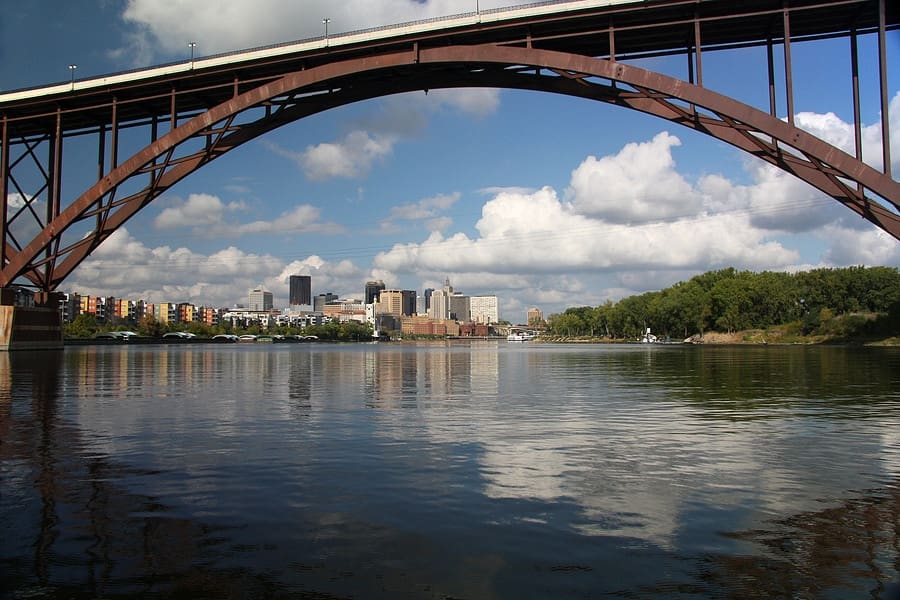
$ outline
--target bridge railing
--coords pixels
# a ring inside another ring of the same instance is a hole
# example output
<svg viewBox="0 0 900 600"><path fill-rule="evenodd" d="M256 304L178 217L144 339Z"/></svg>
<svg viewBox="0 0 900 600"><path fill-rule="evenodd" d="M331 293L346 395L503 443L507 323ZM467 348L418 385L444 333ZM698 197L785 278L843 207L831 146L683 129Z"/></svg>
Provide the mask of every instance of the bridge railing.
<svg viewBox="0 0 900 600"><path fill-rule="evenodd" d="M494 15L510 12L579 2L584 0L545 0L513 6L479 10L385 25L362 29L329 34L326 39L333 40L423 26L483 15ZM288 47L320 42L327 37L320 35L307 38L269 44L194 57L193 59L184 59L128 69L100 75L100 77L118 77L150 70L162 69L200 62L237 56L247 53L262 52L268 50L276 50ZM62 80L35 86L29 86L1 91L0 95L19 93L75 83L89 82L98 78L97 76Z"/></svg>

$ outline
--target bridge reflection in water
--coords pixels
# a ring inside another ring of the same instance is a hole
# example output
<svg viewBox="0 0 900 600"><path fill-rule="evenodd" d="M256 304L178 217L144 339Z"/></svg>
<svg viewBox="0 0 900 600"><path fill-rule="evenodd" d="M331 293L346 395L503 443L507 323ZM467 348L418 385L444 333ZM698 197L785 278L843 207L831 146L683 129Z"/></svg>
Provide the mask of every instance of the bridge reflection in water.
<svg viewBox="0 0 900 600"><path fill-rule="evenodd" d="M882 597L900 574L900 461L898 357L888 351L778 348L734 349L616 347L578 348L475 343L467 345L248 347L86 347L57 352L0 354L0 588L26 598L161 596L179 597L559 597L616 593L634 597Z"/></svg>

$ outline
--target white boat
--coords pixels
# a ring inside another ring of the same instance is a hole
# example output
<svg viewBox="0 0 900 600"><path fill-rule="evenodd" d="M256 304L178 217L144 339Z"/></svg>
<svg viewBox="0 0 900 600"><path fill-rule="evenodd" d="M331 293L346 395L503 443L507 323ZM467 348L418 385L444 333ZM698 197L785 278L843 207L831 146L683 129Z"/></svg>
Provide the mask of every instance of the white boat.
<svg viewBox="0 0 900 600"><path fill-rule="evenodd" d="M652 334L650 328L648 327L643 335L640 339L640 343L658 343L658 337Z"/></svg>
<svg viewBox="0 0 900 600"><path fill-rule="evenodd" d="M521 342L533 340L537 335L535 332L526 330L511 330L507 337L507 341Z"/></svg>

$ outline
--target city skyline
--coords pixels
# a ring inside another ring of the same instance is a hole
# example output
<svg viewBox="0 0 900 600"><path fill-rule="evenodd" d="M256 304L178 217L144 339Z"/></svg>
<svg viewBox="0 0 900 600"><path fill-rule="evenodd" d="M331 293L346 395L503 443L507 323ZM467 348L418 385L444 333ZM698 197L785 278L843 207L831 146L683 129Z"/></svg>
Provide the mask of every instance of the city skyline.
<svg viewBox="0 0 900 600"><path fill-rule="evenodd" d="M278 305L272 293L260 285L248 291L246 303L237 303L229 307L200 302L196 304L187 302L148 302L141 298L127 298L82 294L73 291L65 292L60 300L60 310L66 323L79 314L87 314L106 320L112 317L135 321L141 319L135 311L148 311L164 322L208 321L206 312L219 313L235 311L289 315L327 314L329 306L351 306L354 312L358 310L374 319L383 314L397 317L427 317L439 321L449 320L480 325L496 324L506 321L499 316L497 295L468 295L454 290L447 279L443 290L425 289L421 295L415 290L385 290L382 282L367 282L364 297L340 297L327 291L308 297L309 302L296 303L290 297L286 305ZM302 293L309 293L310 277L291 275L290 282L299 288L308 287ZM437 309L427 308L433 292L435 298L446 298L436 304ZM370 284L381 284L374 295L370 300ZM175 315L186 313L187 317L176 316L160 318L161 311ZM529 312L538 310L532 307Z"/></svg>
<svg viewBox="0 0 900 600"><path fill-rule="evenodd" d="M381 280L392 289L439 289L447 276L471 294L497 293L502 314L522 314L532 305L552 314L572 305L594 305L669 285L713 269L788 270L857 264L900 266L900 244L827 197L730 147L673 124L625 110L548 94L491 90L434 90L374 100L330 111L282 128L216 162L169 190L104 243L61 287L94 294L181 302L205 300L224 307L244 301L245 291L262 284L277 297L289 298L289 275L309 275L340 296L360 293L367 281ZM8 8L1 29L0 89L9 90L255 46L320 35L325 15L333 33L474 10L468 1L387 2L352 0L346 3L262 1L209 18L210 7L185 3L160 4L146 0L61 7L44 0ZM853 142L847 39L794 46L796 124L843 147ZM704 52L704 82L751 104L766 105L764 52ZM871 37L860 39L862 111L866 157L879 157L880 116ZM890 87L893 170L900 173L900 94L893 78ZM642 66L683 77L682 58L646 60ZM894 73L900 57L900 35L888 35L888 62ZM481 1L482 10L523 3ZM822 74L820 56L834 67ZM29 47L27 62L17 49ZM92 35L99 26L109 35Z"/></svg>

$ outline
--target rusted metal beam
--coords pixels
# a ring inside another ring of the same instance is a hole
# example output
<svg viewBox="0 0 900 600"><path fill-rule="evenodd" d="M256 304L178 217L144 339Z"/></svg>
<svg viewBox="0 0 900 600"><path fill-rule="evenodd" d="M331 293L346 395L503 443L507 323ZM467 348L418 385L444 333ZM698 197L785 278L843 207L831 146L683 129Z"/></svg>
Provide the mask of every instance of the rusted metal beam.
<svg viewBox="0 0 900 600"><path fill-rule="evenodd" d="M785 94L787 106L787 117L788 121L792 126L794 122L793 74L792 66L791 53L790 13L788 1L785 0L783 12L783 46L785 78Z"/></svg>
<svg viewBox="0 0 900 600"><path fill-rule="evenodd" d="M890 127L889 110L888 89L887 58L885 36L886 38L886 0L878 0L879 10L878 41L879 71L881 106L881 125L884 173L889 177L891 176Z"/></svg>
<svg viewBox="0 0 900 600"><path fill-rule="evenodd" d="M772 116L777 116L776 92L775 83L774 60L774 53L772 37L770 32L768 38L766 47L767 53L768 90L769 92L769 114Z"/></svg>
<svg viewBox="0 0 900 600"><path fill-rule="evenodd" d="M2 118L2 129L0 129L0 213L2 213L2 219L0 219L0 269L6 264L8 238L8 222L9 214L8 197L9 191L8 187L9 183L9 137L8 124L5 113Z"/></svg>
<svg viewBox="0 0 900 600"><path fill-rule="evenodd" d="M694 30L694 51L696 58L697 85L703 86L702 54L702 42L700 20L699 15L695 9Z"/></svg>

